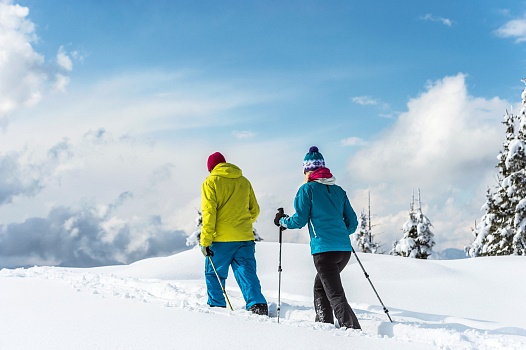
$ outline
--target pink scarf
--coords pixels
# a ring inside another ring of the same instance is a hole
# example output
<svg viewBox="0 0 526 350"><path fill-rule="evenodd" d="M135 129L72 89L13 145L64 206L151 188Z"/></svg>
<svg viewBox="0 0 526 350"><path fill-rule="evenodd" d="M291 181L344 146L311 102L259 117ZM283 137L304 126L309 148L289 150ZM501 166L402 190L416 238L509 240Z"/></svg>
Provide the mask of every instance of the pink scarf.
<svg viewBox="0 0 526 350"><path fill-rule="evenodd" d="M328 168L324 167L322 167L312 171L309 175L308 180L309 182L312 181L320 179L325 179L333 177L333 176Z"/></svg>

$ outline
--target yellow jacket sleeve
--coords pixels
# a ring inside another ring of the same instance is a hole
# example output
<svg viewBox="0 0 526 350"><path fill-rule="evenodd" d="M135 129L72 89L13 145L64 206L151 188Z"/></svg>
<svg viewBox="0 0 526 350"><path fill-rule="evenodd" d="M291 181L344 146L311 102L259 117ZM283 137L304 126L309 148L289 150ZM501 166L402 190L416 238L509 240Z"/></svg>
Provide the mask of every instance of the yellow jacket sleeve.
<svg viewBox="0 0 526 350"><path fill-rule="evenodd" d="M215 226L217 214L217 207L216 192L212 182L210 181L205 181L202 186L202 225L200 239L200 245L206 247L212 244L215 231Z"/></svg>

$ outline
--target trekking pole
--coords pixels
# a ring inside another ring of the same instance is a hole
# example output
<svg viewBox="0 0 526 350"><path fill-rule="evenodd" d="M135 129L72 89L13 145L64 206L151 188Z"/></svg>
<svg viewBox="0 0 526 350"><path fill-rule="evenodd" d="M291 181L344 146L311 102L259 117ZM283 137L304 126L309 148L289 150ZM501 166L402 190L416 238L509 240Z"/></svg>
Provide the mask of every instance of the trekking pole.
<svg viewBox="0 0 526 350"><path fill-rule="evenodd" d="M209 260L209 261L214 271L220 285L223 293L231 311L233 311L233 309L230 302L228 297L226 291L223 286L214 264L210 255L208 256Z"/></svg>
<svg viewBox="0 0 526 350"><path fill-rule="evenodd" d="M368 274L365 270L353 247L352 246L352 251L364 273L372 288L381 304L383 308L383 309L392 324L393 321L390 316L388 310L383 303L380 297L370 279Z"/></svg>
<svg viewBox="0 0 526 350"><path fill-rule="evenodd" d="M279 259L278 272L279 276L278 291L278 295L277 316L277 321L279 324L280 314L280 308L281 310L280 299L281 279L281 275L282 269L281 265L282 247L282 235L283 229L280 225L279 228ZM279 208L278 211L280 214L284 214L284 212L283 208Z"/></svg>

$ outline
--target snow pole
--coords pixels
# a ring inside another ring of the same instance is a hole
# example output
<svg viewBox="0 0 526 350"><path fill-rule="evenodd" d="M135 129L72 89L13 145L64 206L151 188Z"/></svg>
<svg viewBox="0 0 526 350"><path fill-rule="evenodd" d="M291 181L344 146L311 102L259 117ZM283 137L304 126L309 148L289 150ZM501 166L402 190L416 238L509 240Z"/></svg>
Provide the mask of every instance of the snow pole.
<svg viewBox="0 0 526 350"><path fill-rule="evenodd" d="M227 295L226 291L221 282L220 278L218 274L215 266L210 255L208 255L208 258L211 265L213 269L218 280L218 282L221 287L223 294L224 295L229 307L232 312L233 310L233 309L229 299Z"/></svg>
<svg viewBox="0 0 526 350"><path fill-rule="evenodd" d="M364 268L353 247L352 248L352 252L356 258L360 266L363 271L365 276L369 282L372 288L376 295L382 306L384 311L389 319L392 324L393 322L389 314L389 310L386 308L381 299L379 295L371 281L368 274Z"/></svg>
<svg viewBox="0 0 526 350"><path fill-rule="evenodd" d="M281 307L280 295L281 285L281 275L282 269L281 265L282 247L282 235L283 229L280 225L279 228L279 257L278 272L279 276L278 289L278 295L277 316L277 322L279 323ZM279 208L278 211L280 214L284 214L284 212L283 208Z"/></svg>

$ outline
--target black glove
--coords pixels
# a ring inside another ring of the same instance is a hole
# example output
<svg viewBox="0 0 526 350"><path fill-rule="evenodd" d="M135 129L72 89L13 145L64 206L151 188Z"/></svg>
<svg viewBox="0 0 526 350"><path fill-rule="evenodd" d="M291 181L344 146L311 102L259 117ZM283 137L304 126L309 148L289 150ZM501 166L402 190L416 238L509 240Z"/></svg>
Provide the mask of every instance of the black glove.
<svg viewBox="0 0 526 350"><path fill-rule="evenodd" d="M208 245L207 247L201 246L201 250L202 254L206 257L207 257L211 256L210 257L214 255L213 251L212 251Z"/></svg>
<svg viewBox="0 0 526 350"><path fill-rule="evenodd" d="M283 208L279 208L274 220L275 225L279 227L280 225L281 227L279 220L284 217L288 217L289 216L285 214L283 210Z"/></svg>

